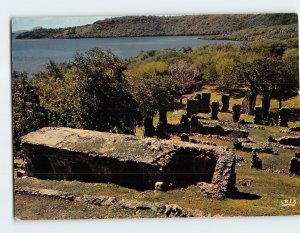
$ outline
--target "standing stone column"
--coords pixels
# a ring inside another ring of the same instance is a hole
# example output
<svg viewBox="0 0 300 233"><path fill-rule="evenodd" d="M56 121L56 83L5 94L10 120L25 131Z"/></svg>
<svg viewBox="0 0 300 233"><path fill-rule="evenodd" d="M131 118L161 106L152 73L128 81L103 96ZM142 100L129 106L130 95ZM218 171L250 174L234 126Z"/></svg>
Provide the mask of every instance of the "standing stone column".
<svg viewBox="0 0 300 233"><path fill-rule="evenodd" d="M219 104L219 102L212 102L211 107L211 119L214 120L218 120Z"/></svg>
<svg viewBox="0 0 300 233"><path fill-rule="evenodd" d="M200 112L205 113L209 113L210 111L210 102L211 94L209 93L202 93L201 105Z"/></svg>
<svg viewBox="0 0 300 233"><path fill-rule="evenodd" d="M185 127L190 128L190 124L188 116L185 114L183 114L180 120L180 124Z"/></svg>
<svg viewBox="0 0 300 233"><path fill-rule="evenodd" d="M285 108L281 108L279 111L279 120L278 124L281 126L288 127L288 121L289 109Z"/></svg>
<svg viewBox="0 0 300 233"><path fill-rule="evenodd" d="M229 107L230 95L228 94L223 94L222 97L222 107L221 111L223 112L227 112L229 111Z"/></svg>
<svg viewBox="0 0 300 233"><path fill-rule="evenodd" d="M241 106L240 104L234 104L232 108L232 114L233 120L234 122L238 122L240 118Z"/></svg>
<svg viewBox="0 0 300 233"><path fill-rule="evenodd" d="M167 132L167 130L166 125L161 122L158 122L156 129L156 136L161 139L169 139L170 137Z"/></svg>
<svg viewBox="0 0 300 233"><path fill-rule="evenodd" d="M254 112L254 116L255 114L254 119L254 124L263 124L263 108L261 107L255 107Z"/></svg>
<svg viewBox="0 0 300 233"><path fill-rule="evenodd" d="M290 164L289 173L294 174L295 174L299 175L300 173L300 153L295 153L295 157L291 159Z"/></svg>
<svg viewBox="0 0 300 233"><path fill-rule="evenodd" d="M198 100L194 99L187 99L187 103L186 110L188 115L197 114L199 111Z"/></svg>

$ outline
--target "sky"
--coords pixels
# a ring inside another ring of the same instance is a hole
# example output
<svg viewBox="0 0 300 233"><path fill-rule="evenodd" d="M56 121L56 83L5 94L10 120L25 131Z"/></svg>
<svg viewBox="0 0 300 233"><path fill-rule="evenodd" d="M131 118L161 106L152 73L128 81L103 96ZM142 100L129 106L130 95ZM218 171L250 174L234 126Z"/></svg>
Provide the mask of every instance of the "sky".
<svg viewBox="0 0 300 233"><path fill-rule="evenodd" d="M12 31L29 30L30 30L36 27L53 28L66 27L73 26L77 26L81 25L90 24L98 20L99 20L112 17L113 16L106 16L78 17L60 17L57 16L53 17L17 17L12 19Z"/></svg>

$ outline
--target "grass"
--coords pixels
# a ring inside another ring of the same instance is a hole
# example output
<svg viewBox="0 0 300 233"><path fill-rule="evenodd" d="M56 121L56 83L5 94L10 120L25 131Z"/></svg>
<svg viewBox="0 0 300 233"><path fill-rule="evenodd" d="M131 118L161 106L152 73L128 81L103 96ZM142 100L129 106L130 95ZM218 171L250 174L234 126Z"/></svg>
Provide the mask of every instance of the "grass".
<svg viewBox="0 0 300 233"><path fill-rule="evenodd" d="M119 218L126 218L131 217L138 218L161 217L163 216L160 214L154 213L148 210L140 210L138 211L126 209L118 209L113 207L88 205L82 203L74 202L70 202L62 200L37 197L21 195L17 194L15 200L15 210L16 218L24 220L31 220L54 219L96 219Z"/></svg>
<svg viewBox="0 0 300 233"><path fill-rule="evenodd" d="M223 200L212 199L204 197L197 186L191 186L185 189L180 189L163 192L151 190L141 192L135 190L122 187L114 184L96 183L83 183L76 181L67 181L41 180L29 177L24 179L16 178L15 184L21 186L28 186L38 188L46 188L69 192L79 195L89 194L90 195L105 195L132 200L160 202L164 203L177 204L185 208L199 209L204 211L213 215L219 214L225 216L249 216L272 215L300 215L300 178L283 174L272 173L264 170L268 168L288 171L290 159L294 156L295 150L279 148L274 148L279 151L279 155L263 154L258 154L263 163L263 170L251 169L250 166L251 157L250 153L239 151L236 152L237 156L244 156L245 162L236 166L237 180L245 179L249 179L253 180L251 186L237 186L240 193L240 195L234 198L227 198ZM113 209L110 207L102 207L84 206L59 200L46 199L16 195L16 217L23 219L39 219L44 218L48 219L75 218L107 218L130 217L159 217L154 213L146 211L138 214L134 211ZM282 131L288 129L284 127L264 126L265 130L253 128L249 129L249 137L256 142L266 142L270 134L275 138L288 135ZM196 136L192 137L202 141L208 141L213 142L220 146L226 146L232 149L233 143L218 139ZM181 116L186 112L183 110L177 110L172 112L168 112L168 120L170 124L175 124L179 123ZM283 102L283 106L288 107L299 107L299 97L295 97ZM293 207L282 207L280 201L293 199L299 202ZM212 100L221 101L221 95L215 91L213 87L206 87L206 91L212 92ZM220 120L225 121L231 121L231 113L219 113ZM210 114L197 114L209 122L217 122L210 120ZM254 117L242 114L241 119L252 122ZM235 103L241 103L241 99L237 99L231 98L230 107ZM136 134L141 137L143 133L142 128L137 128ZM276 101L271 101L271 108L277 108L278 104ZM300 121L288 123L291 126L300 126ZM179 136L173 136L172 140L180 140ZM154 123L157 123L159 117L155 116ZM187 96L182 100L186 103Z"/></svg>

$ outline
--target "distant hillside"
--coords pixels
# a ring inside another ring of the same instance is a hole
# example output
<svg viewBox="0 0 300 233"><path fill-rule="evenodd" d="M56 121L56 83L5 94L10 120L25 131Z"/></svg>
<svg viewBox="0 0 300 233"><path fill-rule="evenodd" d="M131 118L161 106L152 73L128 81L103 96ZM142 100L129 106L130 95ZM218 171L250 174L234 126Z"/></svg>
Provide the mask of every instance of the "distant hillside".
<svg viewBox="0 0 300 233"><path fill-rule="evenodd" d="M198 15L176 16L165 16L161 17L155 16L129 16L119 17L96 21L94 23L81 26L53 29L37 28L33 30L19 34L16 39L31 39L50 38L54 39L65 38L88 38L111 37L124 37L147 36L160 36L183 35L197 35L202 36L213 35L225 38L249 40L254 39L250 36L256 32L255 28L262 29L260 28L276 27L279 31L284 28L284 36L297 36L298 32L298 19L297 14L254 14L232 15L226 15ZM246 39L243 32L250 33ZM239 32L243 33L239 36Z"/></svg>

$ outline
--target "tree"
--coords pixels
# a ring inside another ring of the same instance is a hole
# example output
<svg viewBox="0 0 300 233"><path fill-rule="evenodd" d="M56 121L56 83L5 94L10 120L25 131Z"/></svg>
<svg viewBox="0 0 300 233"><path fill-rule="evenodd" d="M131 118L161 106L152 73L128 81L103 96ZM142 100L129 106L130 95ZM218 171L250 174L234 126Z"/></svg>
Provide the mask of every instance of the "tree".
<svg viewBox="0 0 300 233"><path fill-rule="evenodd" d="M26 73L13 72L12 77L12 95L13 117L13 123L14 149L18 151L20 148L20 137L32 131L36 130L40 128L48 125L48 121L46 112L44 108L40 104L39 96L37 94L37 89L33 86L31 81Z"/></svg>
<svg viewBox="0 0 300 233"><path fill-rule="evenodd" d="M74 55L74 60L66 64L60 63L50 63L43 72L36 75L35 82L39 89L39 93L41 97L41 101L49 113L50 124L53 126L63 126L102 131L110 131L122 133L134 133L135 127L141 120L141 116L138 111L138 106L130 91L128 82L123 73L126 67L126 63L109 51L105 52L95 47L83 54L78 53Z"/></svg>
<svg viewBox="0 0 300 233"><path fill-rule="evenodd" d="M123 73L126 67L126 63L121 59L109 51L105 52L98 48L94 48L83 54L75 54L73 64L76 74L76 79L78 83L77 88L78 97L81 110L80 120L83 128L105 131L110 131L112 130L123 133L133 133L137 124L138 124L141 119L138 110L138 106L130 91L128 82Z"/></svg>
<svg viewBox="0 0 300 233"><path fill-rule="evenodd" d="M154 115L159 111L159 117L163 124L167 124L166 119L166 113L176 107L177 101L181 96L180 85L170 77L167 75L162 76L160 75L156 75L144 74L143 76L132 78L130 80L133 93L138 103L143 114L144 118L149 118L153 120Z"/></svg>
<svg viewBox="0 0 300 233"><path fill-rule="evenodd" d="M272 57L268 57L258 58L246 63L241 63L237 66L237 70L236 70L240 77L240 83L248 88L250 94L247 96L255 96L259 94L262 95L262 104L264 111L264 117L267 117L269 112L271 98L275 98L281 101L282 100L288 98L297 93L298 89L298 74L293 73L291 68L288 63L282 60L277 57Z"/></svg>
<svg viewBox="0 0 300 233"><path fill-rule="evenodd" d="M182 88L182 94L184 94L189 93L198 89L202 86L202 78L198 69L196 69L193 65L181 62L169 66L169 72L170 76L180 84Z"/></svg>

